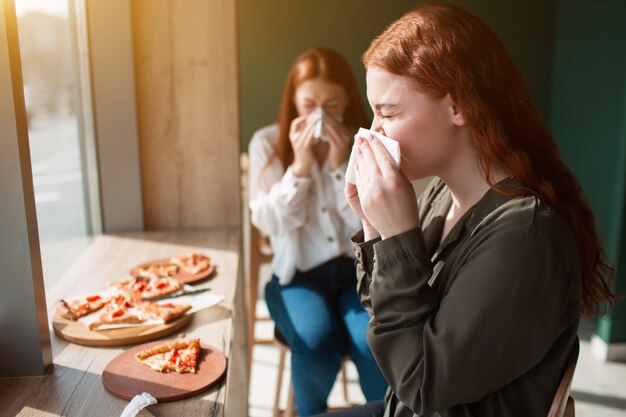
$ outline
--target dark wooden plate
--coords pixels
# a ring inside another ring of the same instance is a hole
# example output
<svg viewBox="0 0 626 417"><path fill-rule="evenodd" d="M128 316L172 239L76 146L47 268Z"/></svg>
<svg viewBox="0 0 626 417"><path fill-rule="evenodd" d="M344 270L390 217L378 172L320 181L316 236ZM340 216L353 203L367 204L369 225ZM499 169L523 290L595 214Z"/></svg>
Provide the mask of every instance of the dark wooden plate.
<svg viewBox="0 0 626 417"><path fill-rule="evenodd" d="M218 382L225 374L227 363L227 359L221 351L211 345L201 344L202 349L200 353L196 374L161 373L152 369L147 366L136 361L134 355L140 351L167 342L165 341L155 341L131 348L113 359L105 368L102 374L102 382L106 390L113 395L126 400L130 400L136 395L146 392L154 396L159 403L178 400L190 397L206 390Z"/></svg>

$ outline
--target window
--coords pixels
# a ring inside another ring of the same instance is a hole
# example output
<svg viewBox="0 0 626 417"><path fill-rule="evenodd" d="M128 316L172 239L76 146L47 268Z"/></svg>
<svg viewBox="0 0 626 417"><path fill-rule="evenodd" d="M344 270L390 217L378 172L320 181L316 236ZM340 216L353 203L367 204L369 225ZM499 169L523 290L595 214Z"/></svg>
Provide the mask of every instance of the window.
<svg viewBox="0 0 626 417"><path fill-rule="evenodd" d="M45 283L46 288L50 288L88 244L90 235L100 232L99 208L91 111L86 48L86 33L81 15L81 2L68 0L15 0L17 18L24 89L28 124L30 150L38 226Z"/></svg>

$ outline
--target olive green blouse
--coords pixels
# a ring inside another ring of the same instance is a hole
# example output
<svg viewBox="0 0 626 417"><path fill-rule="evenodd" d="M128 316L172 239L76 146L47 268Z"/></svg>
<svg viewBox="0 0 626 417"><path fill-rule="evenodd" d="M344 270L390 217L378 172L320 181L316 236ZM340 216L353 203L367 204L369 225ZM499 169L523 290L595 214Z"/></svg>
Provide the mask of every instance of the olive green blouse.
<svg viewBox="0 0 626 417"><path fill-rule="evenodd" d="M363 305L371 315L367 336L374 356L389 385L385 416L409 417L413 416L546 417L571 352L578 347L577 332L581 299L581 264L572 230L563 218L534 196L508 197L490 189L457 223L440 245L444 221L451 203L450 191L441 180L435 179L419 199L421 227L387 239L364 242L361 231L353 239L357 260L358 290ZM516 180L508 178L498 184L506 188L520 187Z"/></svg>

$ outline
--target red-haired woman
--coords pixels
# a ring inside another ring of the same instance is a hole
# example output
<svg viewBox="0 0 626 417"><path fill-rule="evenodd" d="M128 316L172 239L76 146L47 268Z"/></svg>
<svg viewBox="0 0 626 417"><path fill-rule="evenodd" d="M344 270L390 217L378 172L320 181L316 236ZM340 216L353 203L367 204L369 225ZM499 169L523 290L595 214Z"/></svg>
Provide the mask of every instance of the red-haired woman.
<svg viewBox="0 0 626 417"><path fill-rule="evenodd" d="M370 317L359 301L356 291L356 274L350 237L360 228L360 220L351 210L344 196L344 175L354 135L359 127L369 125L352 71L344 58L332 50L319 48L307 51L297 58L290 69L282 97L277 123L257 131L249 144L251 222L263 233L269 237L274 254L272 265L273 277L265 289L265 298L272 318L291 348L293 384L299 416L305 416L326 411L328 397L343 358L348 354L356 365L362 390L368 400L382 400L387 384L376 365L366 340L366 328Z"/></svg>
<svg viewBox="0 0 626 417"><path fill-rule="evenodd" d="M367 71L367 96L375 115L372 129L400 142L402 157L399 171L380 141L372 136L357 139L356 185L346 184L346 198L362 221L363 231L355 236L360 300L372 315L367 334L370 348L391 388L385 401L343 414L355 416L425 416L546 417L570 355L578 350L577 330L581 313L592 315L603 309L614 297L609 288L614 277L596 232L592 213L574 176L561 160L557 146L530 99L521 76L496 34L483 21L456 5L432 4L418 7L396 21L374 40L362 58ZM430 176L436 177L417 202L409 180Z"/></svg>

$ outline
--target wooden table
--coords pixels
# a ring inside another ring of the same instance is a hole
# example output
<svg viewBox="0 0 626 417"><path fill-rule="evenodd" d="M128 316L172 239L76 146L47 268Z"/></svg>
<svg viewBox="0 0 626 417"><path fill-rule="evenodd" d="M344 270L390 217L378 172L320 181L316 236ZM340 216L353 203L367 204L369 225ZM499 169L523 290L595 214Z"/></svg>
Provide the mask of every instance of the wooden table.
<svg viewBox="0 0 626 417"><path fill-rule="evenodd" d="M53 314L54 302L58 299L103 288L106 282L126 274L131 266L153 259L159 259L197 250L210 256L217 266L217 274L209 281L213 292L225 295L225 300L219 305L196 313L191 323L183 329L187 336L200 337L202 341L221 349L229 359L226 378L205 392L185 400L151 406L149 410L155 417L182 416L247 416L247 374L243 288L240 267L240 237L238 228L220 228L197 231L170 231L98 236L52 289L46 292L49 320ZM101 381L101 374L107 363L128 347L87 347L73 344L59 338L51 331L54 366L46 377L0 378L0 416L71 416L118 417L128 402L106 393Z"/></svg>

